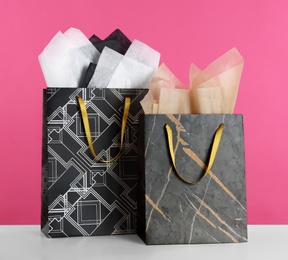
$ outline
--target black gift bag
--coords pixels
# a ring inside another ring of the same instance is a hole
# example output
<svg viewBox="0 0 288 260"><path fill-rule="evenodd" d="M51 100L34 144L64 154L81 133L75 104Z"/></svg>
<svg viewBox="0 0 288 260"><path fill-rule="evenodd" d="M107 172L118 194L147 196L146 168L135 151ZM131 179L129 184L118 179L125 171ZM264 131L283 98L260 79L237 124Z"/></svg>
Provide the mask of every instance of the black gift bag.
<svg viewBox="0 0 288 260"><path fill-rule="evenodd" d="M139 145L140 149L140 175L138 206L138 234L146 244L179 244L202 243L234 243L247 241L246 202L244 146L243 119L242 115L164 115L159 114L155 115L143 115L140 121ZM167 131L167 124L171 130ZM173 166L173 155L175 160Z"/></svg>
<svg viewBox="0 0 288 260"><path fill-rule="evenodd" d="M49 88L44 90L43 123L42 187L42 203L41 226L43 233L49 237L87 236L119 234L128 234L136 232L138 179L138 137L139 117L142 113L140 102L147 93L147 90L135 89L105 89L83 88ZM94 158L89 148L78 101L79 96L83 99L89 120L91 137L93 141L93 146L96 153L101 159L109 162L102 162ZM126 125L121 154L116 160L109 160L119 153L121 138L121 128L123 124L124 101L128 96L131 103Z"/></svg>

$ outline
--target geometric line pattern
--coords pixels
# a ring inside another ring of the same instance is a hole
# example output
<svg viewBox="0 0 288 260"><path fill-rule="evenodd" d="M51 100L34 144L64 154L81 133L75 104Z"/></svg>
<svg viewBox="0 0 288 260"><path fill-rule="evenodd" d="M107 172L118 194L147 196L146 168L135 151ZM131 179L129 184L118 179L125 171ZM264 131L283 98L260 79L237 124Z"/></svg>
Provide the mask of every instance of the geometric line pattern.
<svg viewBox="0 0 288 260"><path fill-rule="evenodd" d="M42 173L42 205L41 230L49 237L86 236L117 234L130 234L136 232L136 222L138 178L138 137L139 116L143 113L140 102L147 93L147 90L135 89L54 88L49 88L43 92L43 120ZM97 162L91 154L87 143L77 100L77 96L84 99L88 115L95 152L103 159L113 158L119 151L120 136L123 112L124 97L131 97L131 105L127 122L123 147L121 157L115 161L108 163Z"/></svg>

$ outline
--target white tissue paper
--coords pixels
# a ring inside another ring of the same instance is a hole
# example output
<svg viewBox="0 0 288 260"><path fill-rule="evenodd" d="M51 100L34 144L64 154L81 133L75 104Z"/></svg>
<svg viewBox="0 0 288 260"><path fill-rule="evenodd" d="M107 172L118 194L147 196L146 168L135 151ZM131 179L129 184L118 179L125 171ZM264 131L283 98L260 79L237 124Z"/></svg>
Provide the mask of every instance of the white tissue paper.
<svg viewBox="0 0 288 260"><path fill-rule="evenodd" d="M123 55L107 47L104 47L99 59L94 73L88 85L88 88L92 87L95 88L106 88L111 79L111 78L120 62L122 61Z"/></svg>
<svg viewBox="0 0 288 260"><path fill-rule="evenodd" d="M64 34L64 35L76 48L80 48L79 49L83 55L85 55L88 60L93 63L97 63L99 59L100 55L100 53L94 46L86 36L78 29L74 28L69 28Z"/></svg>
<svg viewBox="0 0 288 260"><path fill-rule="evenodd" d="M134 40L124 56L122 60L119 64L108 85L107 88L149 88L150 82L152 77L154 73L158 67L160 59L160 53L156 51L147 45L137 40Z"/></svg>
<svg viewBox="0 0 288 260"><path fill-rule="evenodd" d="M59 31L45 48L38 58L46 81L47 87L79 87L83 76L90 62L98 63L97 62L101 54L97 50L81 31L74 28L70 28L63 34Z"/></svg>
<svg viewBox="0 0 288 260"><path fill-rule="evenodd" d="M93 82L87 87L93 87L98 86L110 88L149 88L151 78L158 67L160 59L160 53L156 51L147 45L135 39L130 46L126 53L119 62L120 58L120 54L116 55L114 51L107 51L101 54L99 62L96 68L95 75L97 82L93 78ZM103 56L104 54L103 61L105 58L105 62L100 62L102 54ZM110 81L104 78L107 77Z"/></svg>

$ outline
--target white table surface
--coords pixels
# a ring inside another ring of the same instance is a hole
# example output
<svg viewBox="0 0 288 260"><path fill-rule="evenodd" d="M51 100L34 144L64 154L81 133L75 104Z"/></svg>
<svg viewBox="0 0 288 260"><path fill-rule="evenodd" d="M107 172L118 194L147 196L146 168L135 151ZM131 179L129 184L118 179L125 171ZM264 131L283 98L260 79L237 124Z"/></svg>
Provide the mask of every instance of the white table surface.
<svg viewBox="0 0 288 260"><path fill-rule="evenodd" d="M133 259L138 260L146 259L169 260L191 259L202 260L208 259L235 260L242 259L265 260L288 259L288 225L248 225L248 242L236 244L206 244L158 246L146 246L137 235L125 235L94 237L84 237L62 238L50 239L45 237L40 231L40 227L35 225L28 226L0 226L0 260L18 259L41 260L57 259L66 260L106 259L125 260Z"/></svg>

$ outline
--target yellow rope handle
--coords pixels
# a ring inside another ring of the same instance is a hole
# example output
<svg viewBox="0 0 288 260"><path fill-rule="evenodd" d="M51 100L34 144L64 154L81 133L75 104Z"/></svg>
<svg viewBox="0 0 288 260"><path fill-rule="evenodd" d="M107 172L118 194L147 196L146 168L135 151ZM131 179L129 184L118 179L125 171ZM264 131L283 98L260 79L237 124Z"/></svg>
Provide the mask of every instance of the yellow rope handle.
<svg viewBox="0 0 288 260"><path fill-rule="evenodd" d="M125 98L124 110L123 114L121 132L121 137L120 148L118 154L114 157L108 160L103 160L96 155L93 145L88 116L84 100L80 97L78 97L78 101L79 103L82 116L82 119L86 136L90 150L92 154L96 160L105 163L109 163L119 158L121 154L123 146L126 125L129 113L130 105L131 102L129 97Z"/></svg>
<svg viewBox="0 0 288 260"><path fill-rule="evenodd" d="M191 181L187 180L180 175L176 168L175 156L174 152L173 143L173 138L172 131L171 127L167 124L165 126L167 132L168 140L169 151L173 164L176 173L180 179L186 183L191 184L196 184L200 182L209 172L211 169L215 159L219 146L221 140L222 134L224 128L224 124L221 124L216 131L214 138L211 152L208 165L205 171L204 175L203 175L196 181Z"/></svg>

